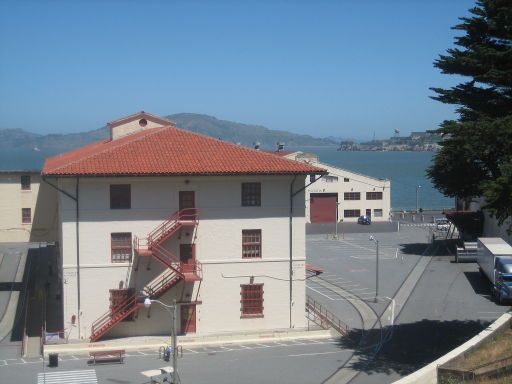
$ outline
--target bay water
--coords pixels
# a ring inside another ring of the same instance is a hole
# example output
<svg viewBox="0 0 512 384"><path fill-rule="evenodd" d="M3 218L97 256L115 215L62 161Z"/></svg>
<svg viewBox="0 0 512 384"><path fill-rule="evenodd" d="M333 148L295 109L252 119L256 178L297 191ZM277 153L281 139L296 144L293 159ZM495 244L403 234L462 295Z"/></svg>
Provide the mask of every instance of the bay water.
<svg viewBox="0 0 512 384"><path fill-rule="evenodd" d="M434 152L399 152L392 151L388 152L366 151L338 151L333 147L305 147L296 149L317 154L321 161L343 169L378 178L386 178L391 180L391 206L393 210L416 209L416 194L418 190L418 205L424 209L437 209L454 207L453 199L444 196L434 188L425 173L426 169L431 163ZM28 149L8 149L0 152L0 170L28 170L41 169L45 158L65 151L64 149L44 150L36 151Z"/></svg>

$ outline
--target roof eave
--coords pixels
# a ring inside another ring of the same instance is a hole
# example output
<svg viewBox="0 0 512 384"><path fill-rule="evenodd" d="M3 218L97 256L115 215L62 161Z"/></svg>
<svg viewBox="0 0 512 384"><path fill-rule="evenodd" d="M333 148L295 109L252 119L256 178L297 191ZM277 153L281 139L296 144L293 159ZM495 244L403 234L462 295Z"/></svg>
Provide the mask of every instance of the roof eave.
<svg viewBox="0 0 512 384"><path fill-rule="evenodd" d="M295 172L291 171L289 172L242 172L238 173L228 172L212 173L214 172L192 173L134 173L96 174L62 174L42 173L43 176L48 177L66 178L87 177L93 178L98 177L162 177L173 176L182 177L186 176L190 177L195 176L284 176L305 175L303 176L312 175L327 175L328 171L299 171Z"/></svg>

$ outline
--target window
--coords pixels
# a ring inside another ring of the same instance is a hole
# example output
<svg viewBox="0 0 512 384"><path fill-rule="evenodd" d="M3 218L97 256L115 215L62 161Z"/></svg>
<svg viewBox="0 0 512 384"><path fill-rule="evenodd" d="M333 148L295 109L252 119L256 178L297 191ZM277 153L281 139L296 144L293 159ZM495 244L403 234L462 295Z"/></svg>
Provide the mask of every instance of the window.
<svg viewBox="0 0 512 384"><path fill-rule="evenodd" d="M31 190L31 176L29 175L22 175L21 178L21 189L24 190Z"/></svg>
<svg viewBox="0 0 512 384"><path fill-rule="evenodd" d="M31 222L31 208L22 208L22 223L25 224L30 224Z"/></svg>
<svg viewBox="0 0 512 384"><path fill-rule="evenodd" d="M327 175L323 177L324 181L324 182L329 183L338 182L338 177L336 176L331 176Z"/></svg>
<svg viewBox="0 0 512 384"><path fill-rule="evenodd" d="M263 317L263 284L248 284L246 285L241 285L241 317Z"/></svg>
<svg viewBox="0 0 512 384"><path fill-rule="evenodd" d="M315 175L311 175L310 174L309 179L311 183L315 182Z"/></svg>
<svg viewBox="0 0 512 384"><path fill-rule="evenodd" d="M132 253L132 242L131 233L111 233L111 263L117 263L130 262Z"/></svg>
<svg viewBox="0 0 512 384"><path fill-rule="evenodd" d="M350 179L345 177L344 180L344 182L349 182L350 180Z"/></svg>
<svg viewBox="0 0 512 384"><path fill-rule="evenodd" d="M382 200L383 193L381 192L366 192L366 200Z"/></svg>
<svg viewBox="0 0 512 384"><path fill-rule="evenodd" d="M117 184L115 185L110 185L110 209L131 209L131 184Z"/></svg>
<svg viewBox="0 0 512 384"><path fill-rule="evenodd" d="M246 259L257 258L261 258L261 230L260 229L256 230L242 230L242 258L248 258Z"/></svg>
<svg viewBox="0 0 512 384"><path fill-rule="evenodd" d="M360 200L360 192L345 192L344 195L344 200Z"/></svg>
<svg viewBox="0 0 512 384"><path fill-rule="evenodd" d="M359 217L360 215L360 210L353 209L355 210L344 210L344 217L348 218L349 217Z"/></svg>
<svg viewBox="0 0 512 384"><path fill-rule="evenodd" d="M374 216L377 217L382 217L383 215L383 210L381 209L374 209Z"/></svg>
<svg viewBox="0 0 512 384"><path fill-rule="evenodd" d="M251 182L253 183L242 183L242 206L261 206L261 183Z"/></svg>

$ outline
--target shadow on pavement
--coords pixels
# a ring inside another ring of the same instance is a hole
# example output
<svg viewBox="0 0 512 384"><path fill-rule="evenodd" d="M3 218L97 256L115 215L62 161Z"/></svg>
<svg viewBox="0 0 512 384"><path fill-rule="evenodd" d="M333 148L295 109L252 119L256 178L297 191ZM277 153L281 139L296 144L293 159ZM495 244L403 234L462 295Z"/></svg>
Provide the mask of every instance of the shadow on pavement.
<svg viewBox="0 0 512 384"><path fill-rule="evenodd" d="M389 327L384 328L382 332L378 329L366 331L366 339L373 342L359 344L354 353L361 359L351 367L369 374L379 373L390 374L394 372L404 376L413 372L439 358L473 337L488 326L490 322L482 321L437 321L425 319L419 322L395 325L393 328ZM354 348L354 341L360 338L361 330L352 329L348 336L339 340L339 348ZM379 340L384 340L379 349Z"/></svg>
<svg viewBox="0 0 512 384"><path fill-rule="evenodd" d="M408 243L406 244L400 244L400 250L403 254L418 255L422 255L429 246L429 244L423 243Z"/></svg>
<svg viewBox="0 0 512 384"><path fill-rule="evenodd" d="M483 296L489 299L489 301L492 301L492 296L491 285L489 281L483 276L482 276L480 272L474 271L465 271L464 274L476 294Z"/></svg>

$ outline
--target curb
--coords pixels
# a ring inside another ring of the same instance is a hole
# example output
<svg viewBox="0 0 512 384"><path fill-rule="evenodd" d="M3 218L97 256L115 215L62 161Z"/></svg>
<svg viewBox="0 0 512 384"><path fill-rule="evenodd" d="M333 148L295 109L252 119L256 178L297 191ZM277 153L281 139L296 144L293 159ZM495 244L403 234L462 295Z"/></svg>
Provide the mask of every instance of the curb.
<svg viewBox="0 0 512 384"><path fill-rule="evenodd" d="M315 330L313 331L302 331L259 333L255 334L230 334L192 337L188 336L178 336L178 345L182 347L187 347L217 345L244 343L260 343L264 341L279 341L301 339L319 339L339 336L336 332L329 330ZM97 351L115 349L135 350L150 349L158 350L161 346L170 345L170 336L156 336L154 337L144 337L132 339L127 338L108 340L103 342L87 343L82 342L63 344L45 345L43 354L46 356L51 353L69 354L78 353L88 353L92 351Z"/></svg>

